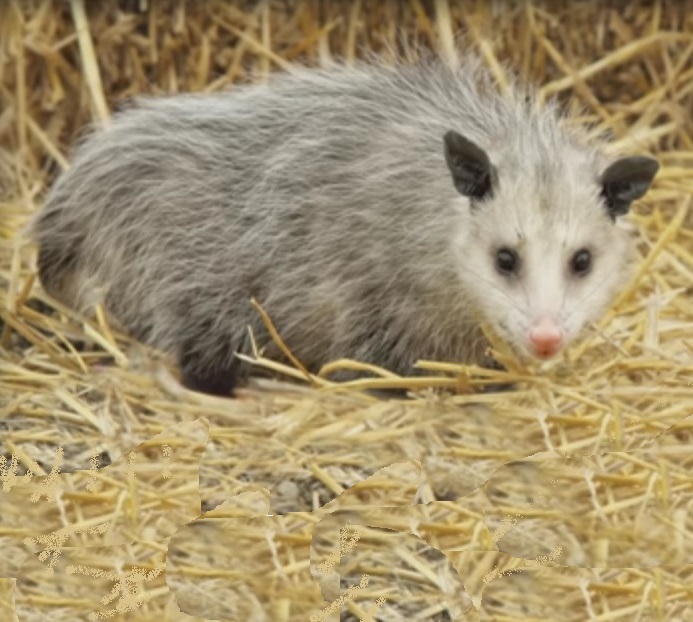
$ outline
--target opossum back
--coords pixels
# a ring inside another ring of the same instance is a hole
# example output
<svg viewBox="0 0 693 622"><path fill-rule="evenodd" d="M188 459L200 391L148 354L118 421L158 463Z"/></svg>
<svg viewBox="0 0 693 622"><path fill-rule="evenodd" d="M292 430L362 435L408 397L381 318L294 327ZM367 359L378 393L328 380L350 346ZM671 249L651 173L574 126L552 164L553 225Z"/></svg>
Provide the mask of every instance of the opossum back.
<svg viewBox="0 0 693 622"><path fill-rule="evenodd" d="M176 274L189 274L222 259L226 248L236 263L244 261L243 250L268 241L285 250L312 232L334 243L330 223L342 224L347 208L356 223L364 215L375 224L391 215L371 210L374 203L381 209L399 201L398 219L407 218L407 204L425 201L426 166L435 171L440 159L439 136L427 128L436 117L442 128L447 122L441 114L424 116L417 107L431 103L414 78L424 79L423 74L401 74L389 69L345 69L335 72L309 72L277 78L275 85L252 87L215 95L189 95L138 101L115 117L111 127L91 135L77 149L70 169L56 182L32 228L41 249L40 276L46 288L55 293L69 290L67 276L79 268L100 273L101 282L108 282L127 272L133 288L147 276L171 286ZM252 271L243 265L243 274L267 272L260 253L255 253ZM443 168L434 175L444 186L446 173ZM402 147L418 151L416 164Z"/></svg>

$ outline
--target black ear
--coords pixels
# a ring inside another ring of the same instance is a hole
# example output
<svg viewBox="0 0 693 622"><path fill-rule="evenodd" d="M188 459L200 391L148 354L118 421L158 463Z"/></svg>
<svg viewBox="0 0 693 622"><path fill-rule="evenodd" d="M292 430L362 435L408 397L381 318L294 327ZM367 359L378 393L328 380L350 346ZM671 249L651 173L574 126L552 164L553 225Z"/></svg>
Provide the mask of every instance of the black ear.
<svg viewBox="0 0 693 622"><path fill-rule="evenodd" d="M448 131L444 137L444 149L446 161L453 178L454 185L461 195L478 200L490 197L492 195L495 170L486 152L468 139L454 131Z"/></svg>
<svg viewBox="0 0 693 622"><path fill-rule="evenodd" d="M606 205L610 215L615 218L628 212L632 202L644 196L649 189L659 169L659 164L655 159L644 156L633 156L620 159L608 166L599 178L602 186L602 195L606 201Z"/></svg>

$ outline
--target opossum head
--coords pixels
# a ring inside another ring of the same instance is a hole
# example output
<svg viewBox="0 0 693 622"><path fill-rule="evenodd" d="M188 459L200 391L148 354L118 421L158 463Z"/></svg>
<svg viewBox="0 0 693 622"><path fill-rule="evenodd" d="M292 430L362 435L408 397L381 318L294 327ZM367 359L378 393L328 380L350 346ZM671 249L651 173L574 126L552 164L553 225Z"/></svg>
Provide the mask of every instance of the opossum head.
<svg viewBox="0 0 693 622"><path fill-rule="evenodd" d="M522 356L541 359L553 358L590 323L599 319L627 279L633 256L632 236L620 218L629 211L632 202L646 194L659 168L658 163L650 157L636 156L610 160L596 151L554 136L542 146L530 132L513 144L513 137L484 147L451 130L444 137L444 155L459 199L456 206L460 224L452 242L457 253L460 279L481 317Z"/></svg>

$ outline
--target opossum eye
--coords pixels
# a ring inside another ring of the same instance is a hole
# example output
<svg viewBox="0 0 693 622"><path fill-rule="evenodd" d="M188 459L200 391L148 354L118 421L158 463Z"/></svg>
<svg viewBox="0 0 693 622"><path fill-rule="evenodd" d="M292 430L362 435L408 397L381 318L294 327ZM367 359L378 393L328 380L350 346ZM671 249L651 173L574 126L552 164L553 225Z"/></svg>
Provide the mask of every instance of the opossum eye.
<svg viewBox="0 0 693 622"><path fill-rule="evenodd" d="M519 259L517 254L514 250L506 248L501 248L496 255L496 267L501 274L509 275L514 273L517 269L519 264Z"/></svg>
<svg viewBox="0 0 693 622"><path fill-rule="evenodd" d="M586 249L581 249L574 254L571 260L571 268L574 273L578 275L584 275L588 273L592 265L592 259L590 251Z"/></svg>

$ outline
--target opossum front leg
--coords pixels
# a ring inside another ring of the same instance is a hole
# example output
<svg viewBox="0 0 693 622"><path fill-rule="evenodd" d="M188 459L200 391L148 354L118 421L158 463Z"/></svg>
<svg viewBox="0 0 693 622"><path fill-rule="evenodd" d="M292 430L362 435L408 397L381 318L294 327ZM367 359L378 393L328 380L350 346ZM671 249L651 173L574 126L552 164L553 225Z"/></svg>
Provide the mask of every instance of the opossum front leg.
<svg viewBox="0 0 693 622"><path fill-rule="evenodd" d="M209 336L205 339L189 339L182 346L179 353L179 364L183 385L190 390L211 395L227 397L231 396L237 387L243 386L247 382L249 374L249 366L234 355L244 349L245 341L231 340L215 344L211 349L204 349L205 342L209 343Z"/></svg>

